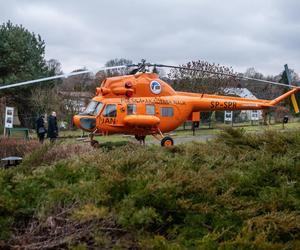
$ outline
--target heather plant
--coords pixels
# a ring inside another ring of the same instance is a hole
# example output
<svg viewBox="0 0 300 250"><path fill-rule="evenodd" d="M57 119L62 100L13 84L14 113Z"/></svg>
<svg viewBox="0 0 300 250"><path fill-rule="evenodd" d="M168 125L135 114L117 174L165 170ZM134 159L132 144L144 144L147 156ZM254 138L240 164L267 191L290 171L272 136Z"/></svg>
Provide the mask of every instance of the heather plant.
<svg viewBox="0 0 300 250"><path fill-rule="evenodd" d="M300 137L296 132L278 133L266 131L260 134L247 134L242 130L229 129L222 132L216 140L205 143L194 142L169 148L154 146L141 147L135 144L111 144L97 149L88 148L84 145L57 145L56 149L51 146L42 147L27 156L19 169L0 170L0 228L1 246L36 248L72 248L76 249L97 248L144 249L297 249L300 244L300 154Z"/></svg>
<svg viewBox="0 0 300 250"><path fill-rule="evenodd" d="M24 155L29 153L38 148L39 148L40 144L35 140L11 139L13 138L0 138L0 158L2 158L10 156L16 156L23 157Z"/></svg>

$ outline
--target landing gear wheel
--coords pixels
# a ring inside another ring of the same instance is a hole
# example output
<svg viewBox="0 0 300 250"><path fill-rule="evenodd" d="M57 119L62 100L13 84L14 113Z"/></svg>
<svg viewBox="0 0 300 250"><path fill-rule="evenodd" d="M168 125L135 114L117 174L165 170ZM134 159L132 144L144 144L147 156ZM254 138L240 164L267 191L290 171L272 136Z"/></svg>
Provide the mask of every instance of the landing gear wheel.
<svg viewBox="0 0 300 250"><path fill-rule="evenodd" d="M170 137L164 137L161 141L161 146L167 147L175 145L174 144L174 142L172 138Z"/></svg>
<svg viewBox="0 0 300 250"><path fill-rule="evenodd" d="M90 144L91 144L92 147L97 148L99 147L99 142L96 140L91 140Z"/></svg>

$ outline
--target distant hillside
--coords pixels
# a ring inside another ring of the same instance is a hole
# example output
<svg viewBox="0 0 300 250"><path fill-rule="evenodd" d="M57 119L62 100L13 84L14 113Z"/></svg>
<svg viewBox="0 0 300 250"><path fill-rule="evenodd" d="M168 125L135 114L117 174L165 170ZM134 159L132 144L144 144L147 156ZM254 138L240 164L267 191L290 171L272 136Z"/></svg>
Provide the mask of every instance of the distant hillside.
<svg viewBox="0 0 300 250"><path fill-rule="evenodd" d="M0 169L0 248L45 249L203 249L300 249L300 131L281 133L268 132L258 135L245 134L242 130L229 129L218 136L216 140L206 143L192 143L166 148L155 146L141 147L135 144L107 143L100 149L92 149L85 145L73 145L60 144L40 147L26 156L22 166L12 169Z"/></svg>

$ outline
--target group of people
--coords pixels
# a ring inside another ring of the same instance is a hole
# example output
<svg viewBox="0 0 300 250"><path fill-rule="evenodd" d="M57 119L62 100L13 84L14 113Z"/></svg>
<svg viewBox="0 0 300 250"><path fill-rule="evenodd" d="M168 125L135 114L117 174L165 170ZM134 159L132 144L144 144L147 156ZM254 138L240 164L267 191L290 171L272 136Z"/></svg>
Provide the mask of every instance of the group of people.
<svg viewBox="0 0 300 250"><path fill-rule="evenodd" d="M38 138L40 143L43 143L45 138L46 133L47 134L47 138L49 138L51 143L55 142L55 141L58 136L58 129L56 116L56 112L53 111L49 117L48 118L48 128L46 129L45 125L44 116L42 115L37 119L36 124L36 129Z"/></svg>

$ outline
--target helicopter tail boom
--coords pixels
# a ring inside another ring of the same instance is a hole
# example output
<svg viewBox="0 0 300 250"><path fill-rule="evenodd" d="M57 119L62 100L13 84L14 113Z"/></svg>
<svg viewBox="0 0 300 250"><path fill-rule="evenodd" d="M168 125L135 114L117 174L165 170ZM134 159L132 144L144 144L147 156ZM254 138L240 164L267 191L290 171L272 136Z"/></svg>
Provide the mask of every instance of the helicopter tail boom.
<svg viewBox="0 0 300 250"><path fill-rule="evenodd" d="M299 111L299 110L296 99L294 94L299 91L300 91L300 87L296 87L298 88L295 88L278 97L268 103L272 106L275 106L276 105L283 100L289 97L290 96L292 96L292 103L294 107L296 114L298 109L298 113Z"/></svg>
<svg viewBox="0 0 300 250"><path fill-rule="evenodd" d="M289 97L294 95L298 91L300 91L300 87L293 89L282 95L272 100L251 99L247 98L235 97L228 96L206 95L208 94L189 95L193 100L194 105L193 106L193 111L201 111L224 110L253 110L264 109L272 107L276 105L283 100ZM293 105L295 109L295 112L299 111L295 96L294 99L292 98Z"/></svg>

